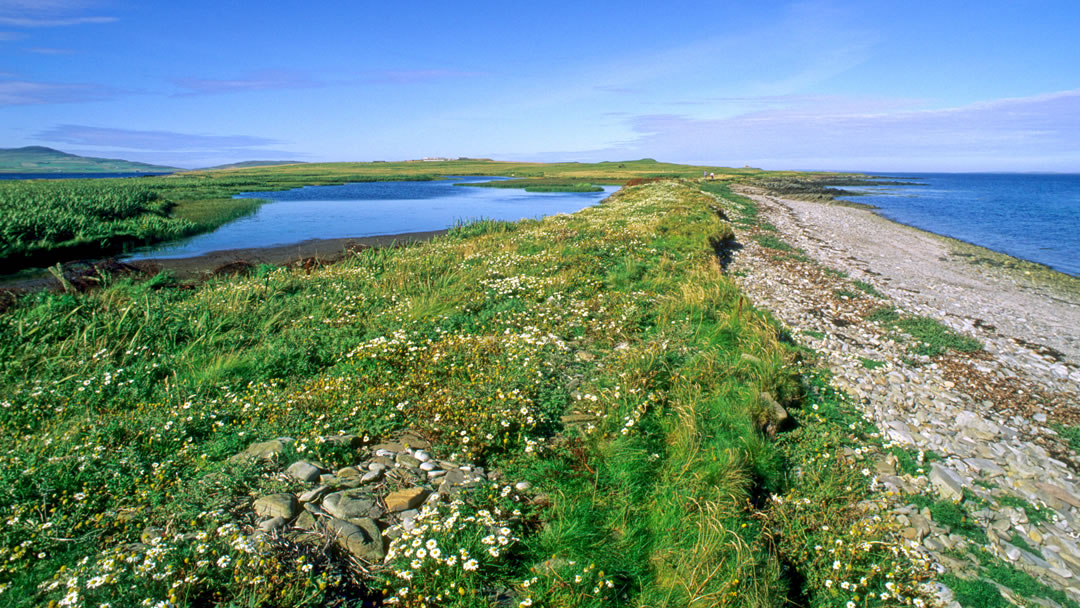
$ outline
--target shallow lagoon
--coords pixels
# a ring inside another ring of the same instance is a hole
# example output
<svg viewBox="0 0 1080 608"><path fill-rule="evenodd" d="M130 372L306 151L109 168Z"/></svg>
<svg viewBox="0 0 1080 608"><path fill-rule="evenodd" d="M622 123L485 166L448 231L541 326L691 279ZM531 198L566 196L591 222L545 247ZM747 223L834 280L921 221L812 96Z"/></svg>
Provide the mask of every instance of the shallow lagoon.
<svg viewBox="0 0 1080 608"><path fill-rule="evenodd" d="M530 193L517 189L468 187L455 187L454 183L490 181L501 178L485 177L470 177L431 181L377 182L355 183L337 186L310 186L287 191L247 193L237 197L269 199L255 213L224 225L214 231L177 242L159 245L136 253L130 259L194 257L214 251L287 245L313 239L345 238L431 231L448 228L458 222L482 218L512 221L578 211L599 202L617 190L618 186L605 186L602 193Z"/></svg>

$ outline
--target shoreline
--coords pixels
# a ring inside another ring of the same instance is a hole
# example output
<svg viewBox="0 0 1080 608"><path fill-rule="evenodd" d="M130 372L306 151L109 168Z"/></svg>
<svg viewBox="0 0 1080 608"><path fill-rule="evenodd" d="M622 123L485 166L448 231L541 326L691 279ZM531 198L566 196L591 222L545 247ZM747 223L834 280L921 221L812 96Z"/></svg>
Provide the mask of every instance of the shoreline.
<svg viewBox="0 0 1080 608"><path fill-rule="evenodd" d="M740 291L757 307L771 312L795 341L813 351L813 361L830 370L832 386L848 394L863 416L880 430L884 456L864 472L874 489L885 492L884 518L895 521L906 548L940 567L938 599L945 606L974 585L996 590L1014 603L1056 593L1055 605L1080 600L1080 547L1075 540L1080 527L1080 456L1071 435L1080 425L1080 297L1064 282L1024 271L1026 263L1006 264L1007 256L896 222L866 210L792 199L738 186L732 190L754 201L762 221L738 234L742 247L730 268ZM978 350L947 348L931 355L919 351L924 339L875 312L891 308L893 318L922 319L924 326L937 324L982 344ZM1043 587L1041 591L1021 591L1003 572L1022 572ZM976 254L1001 264L972 263Z"/></svg>
<svg viewBox="0 0 1080 608"><path fill-rule="evenodd" d="M199 280L213 275L218 269L235 264L260 264L283 265L312 261L316 263L332 263L342 260L349 252L367 248L397 246L427 241L447 233L446 229L438 230L382 235L325 239L311 239L292 244L263 247L218 250L196 256L176 258L144 258L136 260L126 260L122 258L104 258L70 263L91 266L111 259L138 269L149 275L168 270L179 280ZM59 286L57 280L47 273L28 277L19 277L0 281L0 288L11 288L33 290Z"/></svg>
<svg viewBox="0 0 1080 608"><path fill-rule="evenodd" d="M881 279L895 291L915 301L910 305L928 312L942 311L947 323L984 335L989 331L977 327L976 320L1004 329L1011 337L1038 344L1045 340L1054 350L1065 353L1074 365L1080 365L1080 279L1046 266L893 220L868 209L785 197L746 187L735 187L734 191L756 201L785 208L792 217L786 226L777 224L784 236L795 236L793 244L803 249L824 245L826 249L842 249L847 255L831 255L836 266L852 273L852 277L873 282ZM966 294L978 293L977 311L958 302ZM966 322L957 323L957 317L968 317Z"/></svg>

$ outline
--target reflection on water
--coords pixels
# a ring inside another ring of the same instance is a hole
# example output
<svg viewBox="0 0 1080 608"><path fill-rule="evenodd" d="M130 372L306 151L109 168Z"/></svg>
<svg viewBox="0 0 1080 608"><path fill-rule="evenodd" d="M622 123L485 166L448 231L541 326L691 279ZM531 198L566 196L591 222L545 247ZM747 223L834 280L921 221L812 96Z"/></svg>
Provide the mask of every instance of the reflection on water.
<svg viewBox="0 0 1080 608"><path fill-rule="evenodd" d="M460 221L483 218L503 220L516 220L577 211L599 202L616 190L615 186L604 187L604 193L529 193L519 189L455 187L454 183L500 179L487 177L473 177L464 179L415 182L375 182L350 184L339 186L311 186L288 191L251 193L239 196L270 199L253 214L231 222L209 233L139 251L131 259L193 257L214 251L286 245L312 239L343 238L419 232L445 229Z"/></svg>

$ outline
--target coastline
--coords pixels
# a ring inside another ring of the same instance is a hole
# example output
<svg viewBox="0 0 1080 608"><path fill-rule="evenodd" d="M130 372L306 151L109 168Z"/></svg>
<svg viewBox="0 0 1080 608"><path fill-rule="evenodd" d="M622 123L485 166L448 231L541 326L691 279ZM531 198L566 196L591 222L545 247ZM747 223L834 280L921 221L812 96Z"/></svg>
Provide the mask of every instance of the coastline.
<svg viewBox="0 0 1080 608"><path fill-rule="evenodd" d="M448 232L444 230L330 239L312 239L292 244L255 248L243 248L219 250L197 256L178 258L150 258L128 261L118 258L119 262L135 268L149 276L167 270L176 278L183 281L204 279L231 265L259 264L282 265L311 262L326 264L337 262L344 258L349 252L372 247L388 247L427 241ZM0 282L0 288L11 288L33 290L59 286L56 279L46 273L34 276L14 278ZM112 258L104 258L95 260L73 263L88 267Z"/></svg>
<svg viewBox="0 0 1080 608"><path fill-rule="evenodd" d="M1073 437L1080 422L1080 300L1071 276L899 223L864 209L784 198L754 188L735 187L736 192L754 201L762 221L737 236L743 245L729 269L743 293L778 319L796 342L813 350L812 358L831 371L831 385L843 391L880 432L884 456L863 474L872 477L871 488L885 491L884 517L895 521L906 548L939 566L938 601L947 607L963 597L967 606L977 588L1023 605L1035 595L1054 596L1058 606L1080 601L1080 548L1075 539L1080 527L1080 455ZM978 342L980 348L946 349L926 355L924 339L891 321L896 318L914 319ZM1030 576L1035 585L1023 591L1014 584L1017 576Z"/></svg>
<svg viewBox="0 0 1080 608"><path fill-rule="evenodd" d="M889 295L900 297L902 304L928 312L939 311L945 323L975 333L981 340L1001 333L1033 343L1043 343L1067 355L1073 365L1080 365L1080 279L1042 265L949 237L904 224L864 208L776 196L753 188L737 187L733 190L762 204L768 217L797 248L815 250L823 261L860 279L874 283ZM977 326L989 323L1000 331L993 331Z"/></svg>

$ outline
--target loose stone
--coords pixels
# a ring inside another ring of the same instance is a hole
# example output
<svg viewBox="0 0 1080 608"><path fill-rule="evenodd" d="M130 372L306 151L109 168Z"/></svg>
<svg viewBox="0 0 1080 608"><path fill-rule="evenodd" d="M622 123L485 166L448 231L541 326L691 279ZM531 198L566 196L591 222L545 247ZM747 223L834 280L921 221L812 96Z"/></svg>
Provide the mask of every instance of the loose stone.
<svg viewBox="0 0 1080 608"><path fill-rule="evenodd" d="M295 496L290 493L279 493L261 497L254 502L253 509L256 515L261 518L266 518L281 517L287 520L293 519L299 512L300 506Z"/></svg>

